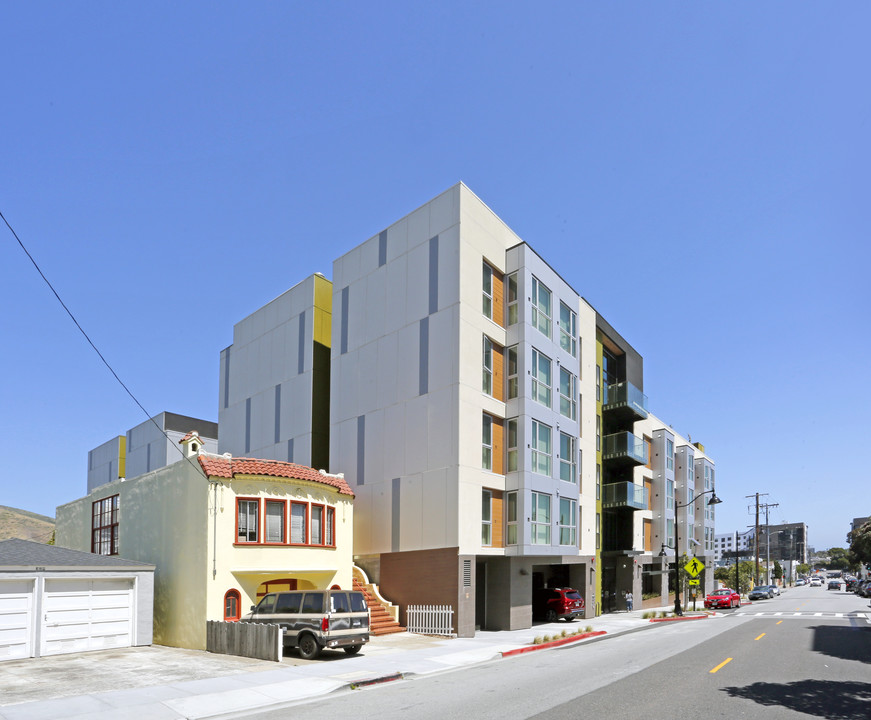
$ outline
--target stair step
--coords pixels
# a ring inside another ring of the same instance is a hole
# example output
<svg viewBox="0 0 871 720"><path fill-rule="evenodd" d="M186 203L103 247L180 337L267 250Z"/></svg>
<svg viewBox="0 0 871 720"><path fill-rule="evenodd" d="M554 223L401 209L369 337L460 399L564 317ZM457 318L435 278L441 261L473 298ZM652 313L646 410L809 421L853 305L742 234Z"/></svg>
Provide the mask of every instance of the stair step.
<svg viewBox="0 0 871 720"><path fill-rule="evenodd" d="M372 594L366 587L355 578L352 578L352 588L363 593L366 599L370 614L370 631L372 635L379 636L403 632L407 629L399 625L383 605Z"/></svg>

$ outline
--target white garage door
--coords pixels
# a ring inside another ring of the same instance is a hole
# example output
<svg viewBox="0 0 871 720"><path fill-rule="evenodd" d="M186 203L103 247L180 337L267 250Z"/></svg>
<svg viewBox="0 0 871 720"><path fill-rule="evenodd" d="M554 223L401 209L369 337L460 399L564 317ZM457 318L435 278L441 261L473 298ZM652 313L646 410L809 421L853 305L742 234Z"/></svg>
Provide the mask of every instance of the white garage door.
<svg viewBox="0 0 871 720"><path fill-rule="evenodd" d="M46 579L43 600L42 625L40 651L41 655L47 655L130 646L132 642L133 581L128 579L62 580L52 580Z"/></svg>
<svg viewBox="0 0 871 720"><path fill-rule="evenodd" d="M33 598L34 580L0 580L0 661L30 657L32 653L32 640Z"/></svg>

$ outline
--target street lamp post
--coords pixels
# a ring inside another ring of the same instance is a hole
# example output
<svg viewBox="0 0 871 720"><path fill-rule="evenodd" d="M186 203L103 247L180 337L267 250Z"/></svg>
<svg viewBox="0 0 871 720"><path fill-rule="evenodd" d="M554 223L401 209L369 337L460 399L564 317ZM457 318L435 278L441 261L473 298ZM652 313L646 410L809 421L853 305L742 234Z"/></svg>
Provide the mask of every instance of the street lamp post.
<svg viewBox="0 0 871 720"><path fill-rule="evenodd" d="M714 505L723 502L716 496L715 489L707 491L703 491L684 504L679 505L676 492L674 501L675 527L674 549L675 553L675 599L674 614L682 617L683 613L681 606L680 599L679 562L679 534L678 511L679 509L688 507L704 495L711 494L712 496L707 504ZM666 557L665 547L665 543L663 543L659 557Z"/></svg>

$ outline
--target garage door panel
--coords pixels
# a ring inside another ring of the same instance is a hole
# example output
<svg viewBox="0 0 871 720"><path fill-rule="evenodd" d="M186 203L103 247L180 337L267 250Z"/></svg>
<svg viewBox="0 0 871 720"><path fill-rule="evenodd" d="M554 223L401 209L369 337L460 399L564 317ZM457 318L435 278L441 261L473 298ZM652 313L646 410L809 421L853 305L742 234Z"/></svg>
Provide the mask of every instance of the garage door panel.
<svg viewBox="0 0 871 720"><path fill-rule="evenodd" d="M32 653L33 592L34 584L33 580L9 581L0 581L0 661L30 657Z"/></svg>
<svg viewBox="0 0 871 720"><path fill-rule="evenodd" d="M127 646L132 645L132 580L99 579L95 580L67 580L46 582L42 653L46 655Z"/></svg>

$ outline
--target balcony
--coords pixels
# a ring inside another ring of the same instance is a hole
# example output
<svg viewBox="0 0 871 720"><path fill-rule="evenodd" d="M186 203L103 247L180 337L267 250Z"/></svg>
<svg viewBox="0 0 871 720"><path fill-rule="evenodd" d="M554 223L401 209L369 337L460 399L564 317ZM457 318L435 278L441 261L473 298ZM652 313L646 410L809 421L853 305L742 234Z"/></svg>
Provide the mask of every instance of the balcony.
<svg viewBox="0 0 871 720"><path fill-rule="evenodd" d="M636 436L630 432L620 432L604 436L603 441L603 448L602 457L603 461L610 461L622 464L633 464L646 465L648 461L648 452L647 445L642 438Z"/></svg>
<svg viewBox="0 0 871 720"><path fill-rule="evenodd" d="M648 493L646 487L630 482L619 482L602 485L602 509L614 509L625 508L633 510L645 510L648 506Z"/></svg>
<svg viewBox="0 0 871 720"><path fill-rule="evenodd" d="M627 381L606 386L603 402L603 412L609 412L618 417L620 422L634 422L634 421L648 418L647 401L647 396L632 384Z"/></svg>

